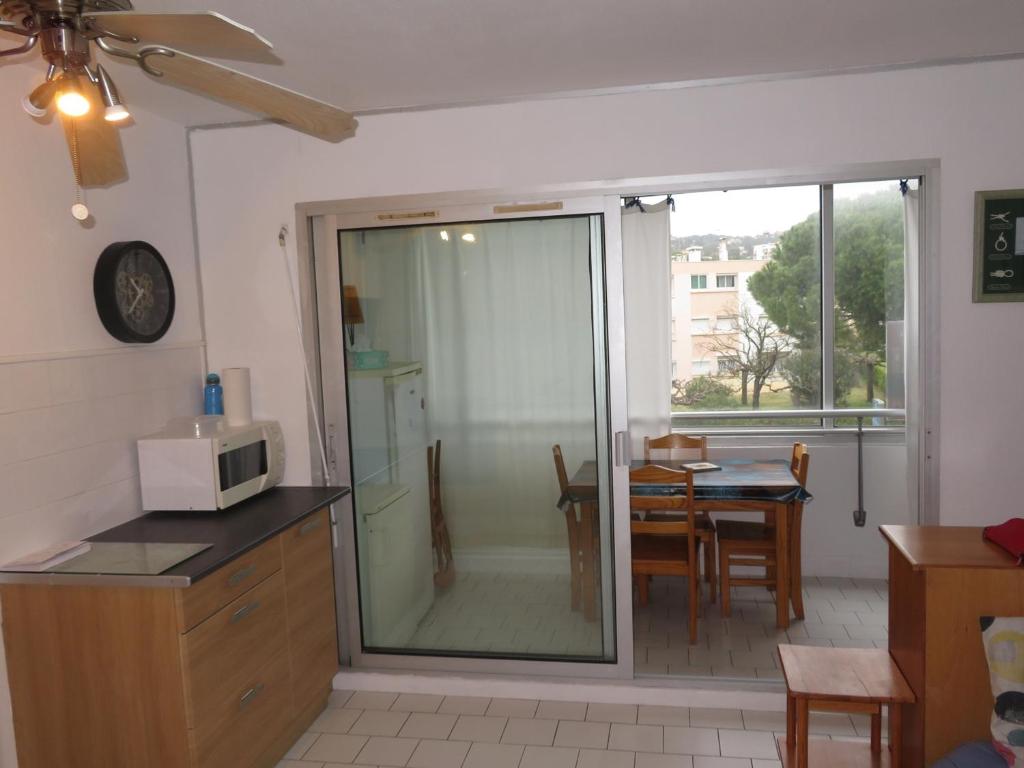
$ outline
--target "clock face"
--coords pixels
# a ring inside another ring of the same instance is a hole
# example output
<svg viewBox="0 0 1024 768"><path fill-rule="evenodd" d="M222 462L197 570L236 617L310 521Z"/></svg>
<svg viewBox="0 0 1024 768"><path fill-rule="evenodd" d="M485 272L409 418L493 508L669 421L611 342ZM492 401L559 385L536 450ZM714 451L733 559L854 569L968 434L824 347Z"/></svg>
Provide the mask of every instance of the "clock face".
<svg viewBox="0 0 1024 768"><path fill-rule="evenodd" d="M110 245L100 256L94 276L94 290L98 311L103 324L114 337L127 342L152 342L162 337L169 327L174 312L174 294L173 283L167 266L160 254L148 243L137 241Z"/></svg>

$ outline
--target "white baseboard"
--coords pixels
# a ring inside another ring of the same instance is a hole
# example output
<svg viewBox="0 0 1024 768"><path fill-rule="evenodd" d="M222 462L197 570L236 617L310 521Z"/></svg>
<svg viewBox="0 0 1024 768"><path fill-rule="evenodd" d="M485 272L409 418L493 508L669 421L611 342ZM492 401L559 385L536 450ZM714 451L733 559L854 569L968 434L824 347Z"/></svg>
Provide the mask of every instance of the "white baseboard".
<svg viewBox="0 0 1024 768"><path fill-rule="evenodd" d="M333 683L333 689L401 693L424 693L451 696L479 696L491 698L514 698L601 703L785 711L785 692L779 684L704 681L662 678L647 678L631 680L601 680L581 678L549 678L442 672L370 671L347 668L336 674Z"/></svg>
<svg viewBox="0 0 1024 768"><path fill-rule="evenodd" d="M453 559L458 571L484 573L494 573L498 572L545 575L568 575L570 571L568 548L490 547L453 549Z"/></svg>

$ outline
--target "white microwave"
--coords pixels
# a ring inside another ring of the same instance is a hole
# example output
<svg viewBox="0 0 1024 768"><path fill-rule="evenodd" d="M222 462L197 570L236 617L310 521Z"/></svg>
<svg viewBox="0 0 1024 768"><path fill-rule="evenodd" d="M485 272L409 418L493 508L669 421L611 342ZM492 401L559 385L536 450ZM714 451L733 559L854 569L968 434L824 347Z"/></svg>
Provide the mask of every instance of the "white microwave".
<svg viewBox="0 0 1024 768"><path fill-rule="evenodd" d="M262 421L243 426L229 426L223 417L199 417L173 421L161 431L137 441L143 509L147 511L212 510L224 509L280 483L285 467L284 443L280 425L274 421Z"/></svg>

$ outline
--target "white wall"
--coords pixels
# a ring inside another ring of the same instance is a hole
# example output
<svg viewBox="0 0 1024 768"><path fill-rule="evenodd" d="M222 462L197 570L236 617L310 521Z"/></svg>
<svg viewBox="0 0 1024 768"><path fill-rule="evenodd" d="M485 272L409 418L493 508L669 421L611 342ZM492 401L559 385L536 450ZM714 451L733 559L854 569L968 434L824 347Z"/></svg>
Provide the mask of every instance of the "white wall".
<svg viewBox="0 0 1024 768"><path fill-rule="evenodd" d="M0 412L0 562L56 541L77 539L140 514L134 438L160 427L170 416L193 414L200 405L202 355L184 129L155 116L138 112L136 125L122 132L131 179L108 190L90 191L86 195L95 220L84 227L69 216L74 190L72 173L60 126L35 124L19 107L20 96L39 81L39 72L26 66L0 67L0 134L4 137L3 174L0 184ZM166 339L147 348L128 347L108 336L98 318L93 304L92 277L97 256L110 242L135 239L150 241L166 258L175 281L177 312ZM16 767L6 673L0 656L0 768Z"/></svg>
<svg viewBox="0 0 1024 768"><path fill-rule="evenodd" d="M971 301L973 191L1024 186L1024 156L1015 150L1024 105L1010 97L1024 78L1024 62L1016 61L942 68L549 101L366 117L355 139L333 146L269 125L194 133L201 256L220 287L208 283L207 321L211 350L231 350L231 358L258 360L256 382L286 375L256 394L258 410L282 419L293 458L290 480L306 477L306 420L299 355L287 324L291 312L281 279L275 235L280 224L294 221L294 204L304 201L683 174L819 168L860 163L937 157L941 163L941 207L939 264L929 265L940 272L942 432L941 479L942 521L954 524L993 522L1017 513L1018 450L1021 419L1014 410L1024 366L1011 332L1024 321L1024 305L973 305ZM846 522L855 502L848 484L830 501L820 487L815 513ZM226 289L257 305L261 317L238 318L238 303L223 300ZM228 182L234 194L222 194Z"/></svg>

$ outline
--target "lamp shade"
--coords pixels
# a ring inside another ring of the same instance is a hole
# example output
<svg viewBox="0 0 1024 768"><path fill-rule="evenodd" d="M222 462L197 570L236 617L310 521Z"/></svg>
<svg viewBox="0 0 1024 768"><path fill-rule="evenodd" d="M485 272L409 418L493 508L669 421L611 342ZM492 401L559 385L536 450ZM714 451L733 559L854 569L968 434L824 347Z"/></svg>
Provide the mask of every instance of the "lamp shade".
<svg viewBox="0 0 1024 768"><path fill-rule="evenodd" d="M364 320L356 286L352 285L344 285L342 301L343 321L345 325L363 324Z"/></svg>

